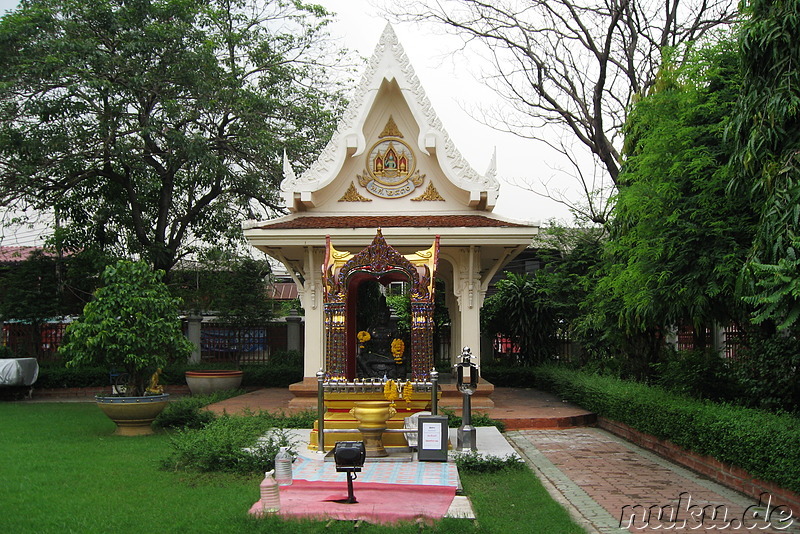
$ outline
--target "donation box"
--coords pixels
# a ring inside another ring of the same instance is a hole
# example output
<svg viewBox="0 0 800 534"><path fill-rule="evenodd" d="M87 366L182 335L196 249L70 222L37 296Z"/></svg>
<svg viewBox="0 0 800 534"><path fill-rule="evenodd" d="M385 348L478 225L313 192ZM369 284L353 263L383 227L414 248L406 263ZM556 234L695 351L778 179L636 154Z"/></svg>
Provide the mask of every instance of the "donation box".
<svg viewBox="0 0 800 534"><path fill-rule="evenodd" d="M420 415L418 418L418 461L447 461L448 457L448 452L449 436L447 415Z"/></svg>

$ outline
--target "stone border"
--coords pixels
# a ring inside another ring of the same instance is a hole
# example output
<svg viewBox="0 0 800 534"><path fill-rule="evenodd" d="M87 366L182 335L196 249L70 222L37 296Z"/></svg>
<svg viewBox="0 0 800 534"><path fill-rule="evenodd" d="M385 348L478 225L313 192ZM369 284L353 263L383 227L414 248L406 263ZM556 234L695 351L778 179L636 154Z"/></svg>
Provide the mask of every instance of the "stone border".
<svg viewBox="0 0 800 534"><path fill-rule="evenodd" d="M764 492L769 493L783 504L787 504L794 510L800 510L800 495L773 483L756 479L745 470L735 466L721 462L713 457L701 455L682 448L667 440L662 440L651 435L638 431L627 425L604 417L598 417L597 425L601 428L635 444L705 476L722 485L756 499Z"/></svg>

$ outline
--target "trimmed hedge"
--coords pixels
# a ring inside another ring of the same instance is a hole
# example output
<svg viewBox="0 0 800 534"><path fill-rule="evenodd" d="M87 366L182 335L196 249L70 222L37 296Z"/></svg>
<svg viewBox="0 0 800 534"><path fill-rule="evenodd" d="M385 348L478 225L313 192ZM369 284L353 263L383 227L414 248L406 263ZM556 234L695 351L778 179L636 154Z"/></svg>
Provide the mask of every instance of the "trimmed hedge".
<svg viewBox="0 0 800 534"><path fill-rule="evenodd" d="M512 366L504 365L488 364L480 368L481 377L497 387L508 387L531 388L534 384L536 373L536 368L527 366Z"/></svg>
<svg viewBox="0 0 800 534"><path fill-rule="evenodd" d="M795 492L800 492L800 419L789 414L776 414L760 410L698 400L668 392L661 388L615 378L592 374L562 367L541 366L533 368L535 387L548 390L599 415L628 425L637 430L671 442L683 448L742 468L755 477L778 485Z"/></svg>
<svg viewBox="0 0 800 534"><path fill-rule="evenodd" d="M100 367L65 368L63 364L48 364L41 364L39 375L35 387L40 388L99 387L110 385L109 369ZM239 367L244 371L242 387L287 387L291 384L303 380L303 373L302 366L281 364L253 364ZM160 378L160 383L168 385L182 385L186 384L184 374L186 370L201 369L235 369L235 364L218 363L216 364L174 364L165 368Z"/></svg>
<svg viewBox="0 0 800 534"><path fill-rule="evenodd" d="M110 376L108 368L97 367L65 368L63 364L42 364L39 370L39 374L37 380L34 385L35 388L68 388L91 387L101 387L110 385Z"/></svg>

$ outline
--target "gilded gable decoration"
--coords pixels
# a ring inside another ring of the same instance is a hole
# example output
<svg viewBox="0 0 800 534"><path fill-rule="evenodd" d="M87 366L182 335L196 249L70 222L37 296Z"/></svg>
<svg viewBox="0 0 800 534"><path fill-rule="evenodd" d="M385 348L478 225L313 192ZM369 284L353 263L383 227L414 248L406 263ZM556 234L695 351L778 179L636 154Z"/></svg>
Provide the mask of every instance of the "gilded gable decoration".
<svg viewBox="0 0 800 534"><path fill-rule="evenodd" d="M354 183L352 181L349 187L345 193L337 202L372 202L372 199L365 197L358 192L355 187Z"/></svg>
<svg viewBox="0 0 800 534"><path fill-rule="evenodd" d="M366 168L363 174L357 175L360 185L376 196L383 198L400 198L410 194L423 183L425 176L420 174L416 167L417 162L415 154L409 145L404 140L391 115L378 140L366 154Z"/></svg>
<svg viewBox="0 0 800 534"><path fill-rule="evenodd" d="M392 137L403 138L402 134L399 130L391 115L390 115L388 120L382 132L378 137L381 139L387 137Z"/></svg>
<svg viewBox="0 0 800 534"><path fill-rule="evenodd" d="M412 201L446 201L438 192L432 182L430 182L425 192L421 195L417 197L410 199Z"/></svg>

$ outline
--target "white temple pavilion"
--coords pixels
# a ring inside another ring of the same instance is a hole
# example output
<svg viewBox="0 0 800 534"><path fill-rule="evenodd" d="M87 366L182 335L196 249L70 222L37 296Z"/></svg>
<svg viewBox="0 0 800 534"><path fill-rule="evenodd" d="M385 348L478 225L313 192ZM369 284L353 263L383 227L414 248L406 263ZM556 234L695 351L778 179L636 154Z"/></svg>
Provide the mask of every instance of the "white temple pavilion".
<svg viewBox="0 0 800 534"><path fill-rule="evenodd" d="M315 163L306 169L293 169L285 156L281 192L289 214L277 219L245 224L245 236L253 246L283 263L295 282L305 314L304 375L307 381L322 368L330 375L353 376L358 346L353 308L355 299L346 297L356 279L368 275L384 283L408 276L416 279L422 294L428 286L432 293L418 295L420 314L414 316L415 324L429 321L424 303L432 294L434 277L443 282L445 302L451 318L451 359L454 363L463 346L470 346L480 365L480 309L493 276L530 244L539 227L492 215L499 191L493 156L485 174L477 174L454 145L432 107L391 25L387 25L358 87L333 136ZM424 372L429 363L430 338L419 337L419 346L409 348L414 373Z"/></svg>

